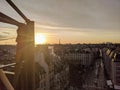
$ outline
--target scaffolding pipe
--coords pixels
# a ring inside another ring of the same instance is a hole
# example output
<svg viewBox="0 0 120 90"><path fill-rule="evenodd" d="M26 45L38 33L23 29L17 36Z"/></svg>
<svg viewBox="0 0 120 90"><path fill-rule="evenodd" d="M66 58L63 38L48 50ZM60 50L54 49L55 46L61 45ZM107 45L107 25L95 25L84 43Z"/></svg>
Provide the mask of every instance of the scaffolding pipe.
<svg viewBox="0 0 120 90"><path fill-rule="evenodd" d="M4 73L2 69L0 69L0 78L3 83L7 89L8 90L14 90L13 86L11 84L8 79Z"/></svg>
<svg viewBox="0 0 120 90"><path fill-rule="evenodd" d="M6 15L1 12L0 13L0 22L7 23L14 25L19 26L24 23L21 23Z"/></svg>
<svg viewBox="0 0 120 90"><path fill-rule="evenodd" d="M13 66L17 64L15 63L10 63L12 64L0 65L0 69Z"/></svg>
<svg viewBox="0 0 120 90"><path fill-rule="evenodd" d="M30 21L18 8L11 0L6 0L9 5L22 17L26 22L26 23Z"/></svg>

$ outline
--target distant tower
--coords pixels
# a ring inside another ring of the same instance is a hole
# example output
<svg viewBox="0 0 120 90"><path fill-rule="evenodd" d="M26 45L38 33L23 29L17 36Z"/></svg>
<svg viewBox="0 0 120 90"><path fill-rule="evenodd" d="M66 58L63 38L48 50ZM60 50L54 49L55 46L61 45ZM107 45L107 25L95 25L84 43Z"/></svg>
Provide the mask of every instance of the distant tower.
<svg viewBox="0 0 120 90"><path fill-rule="evenodd" d="M61 43L60 38L59 40L59 46Z"/></svg>

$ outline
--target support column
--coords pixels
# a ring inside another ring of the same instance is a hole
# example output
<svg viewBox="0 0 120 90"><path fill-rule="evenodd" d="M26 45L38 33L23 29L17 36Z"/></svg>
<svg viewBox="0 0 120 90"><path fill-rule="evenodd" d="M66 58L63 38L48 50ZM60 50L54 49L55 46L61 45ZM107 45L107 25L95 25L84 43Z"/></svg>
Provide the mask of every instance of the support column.
<svg viewBox="0 0 120 90"><path fill-rule="evenodd" d="M34 23L35 22L31 21L29 22L25 25L20 26L17 31L17 33L18 35L16 40L17 44L16 59L16 64L17 62L15 69L15 90L35 90L35 74L34 63L35 65L34 58L34 48L35 50L34 41Z"/></svg>

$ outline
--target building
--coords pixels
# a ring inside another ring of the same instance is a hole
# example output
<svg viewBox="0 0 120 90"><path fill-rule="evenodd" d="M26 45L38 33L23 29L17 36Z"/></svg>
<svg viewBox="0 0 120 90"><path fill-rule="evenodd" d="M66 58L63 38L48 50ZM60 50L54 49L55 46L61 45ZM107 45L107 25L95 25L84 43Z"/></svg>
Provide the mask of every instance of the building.
<svg viewBox="0 0 120 90"><path fill-rule="evenodd" d="M116 89L120 89L120 53L115 53L114 58L112 60L112 64L111 62L112 66L112 71L111 69L112 73L112 81L114 85L115 90Z"/></svg>
<svg viewBox="0 0 120 90"><path fill-rule="evenodd" d="M107 78L107 83L109 81L113 83L109 85L111 86L109 87L116 89L114 90L119 90L120 88L120 51L116 49L109 49L105 48L107 49L103 49L103 60L105 69L105 73ZM114 87L111 87L112 86Z"/></svg>
<svg viewBox="0 0 120 90"><path fill-rule="evenodd" d="M39 85L37 89L38 90L68 90L66 89L68 86L69 82L68 80L69 68L67 64L63 62L59 56L54 53L54 49L52 45L51 47L46 46L42 45L44 46L40 46L36 48L36 52L35 57L36 63L38 64L38 68L43 68L41 69L39 69L36 71L40 73L36 74L40 77L38 77L39 79ZM40 71L42 70L42 72Z"/></svg>
<svg viewBox="0 0 120 90"><path fill-rule="evenodd" d="M89 66L93 60L94 58L94 57L93 53L89 52L81 52L79 53L71 53L65 54L65 60L68 60L70 62L74 62L75 64L75 62L80 64L83 65Z"/></svg>

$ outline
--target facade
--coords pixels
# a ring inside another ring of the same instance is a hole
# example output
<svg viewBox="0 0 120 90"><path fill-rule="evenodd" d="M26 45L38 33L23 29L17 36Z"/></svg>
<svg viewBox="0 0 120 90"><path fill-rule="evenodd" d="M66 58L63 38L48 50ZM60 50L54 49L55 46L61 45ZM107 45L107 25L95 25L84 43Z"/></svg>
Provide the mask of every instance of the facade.
<svg viewBox="0 0 120 90"><path fill-rule="evenodd" d="M3 64L8 64L13 62L14 61L15 61L16 50L15 46L9 45L0 45L0 55L1 59L0 57L0 63Z"/></svg>
<svg viewBox="0 0 120 90"><path fill-rule="evenodd" d="M70 52L65 53L64 58L64 60L66 60L68 64L69 62L69 89L67 90L80 90L84 84L87 76L86 77L86 73L88 73L89 69L88 71L88 67L92 67L90 66L92 65L94 61L94 56L95 58L94 54L90 48L88 48L82 49L82 48L78 50L79 49L75 49L75 51L73 47L70 51ZM94 52L96 52L95 49Z"/></svg>
<svg viewBox="0 0 120 90"><path fill-rule="evenodd" d="M41 70L36 71L39 72L39 85L37 89L38 90L68 90L65 88L67 88L69 83L68 79L69 69L68 65L62 61L60 57L55 54L54 51L53 47L48 48L47 46L41 46L37 48L36 51L36 59L35 57L36 63L40 64L39 65L39 68L42 68L43 71L41 73Z"/></svg>
<svg viewBox="0 0 120 90"><path fill-rule="evenodd" d="M110 81L111 79L112 84L110 85L114 86L112 88L116 89L114 90L119 90L120 88L120 54L119 50L104 49L103 52L104 56L103 59L104 57L103 63L104 61L105 72L107 79L107 81Z"/></svg>
<svg viewBox="0 0 120 90"><path fill-rule="evenodd" d="M115 89L120 89L120 52L119 54L115 54L115 57L112 61L112 79L114 86Z"/></svg>
<svg viewBox="0 0 120 90"><path fill-rule="evenodd" d="M71 62L75 62L80 64L83 65L89 66L93 60L94 55L92 54L94 53L87 52L89 53L84 52L86 53L70 53L65 55L65 59Z"/></svg>
<svg viewBox="0 0 120 90"><path fill-rule="evenodd" d="M4 72L7 76L9 80L11 83L12 84L13 84L14 72L14 66L10 66L8 65L15 63L16 50L16 46L14 45L0 45L0 65L4 67L4 68L3 67ZM8 66L10 67L5 67L6 66ZM4 89L3 88L3 90L4 90Z"/></svg>

